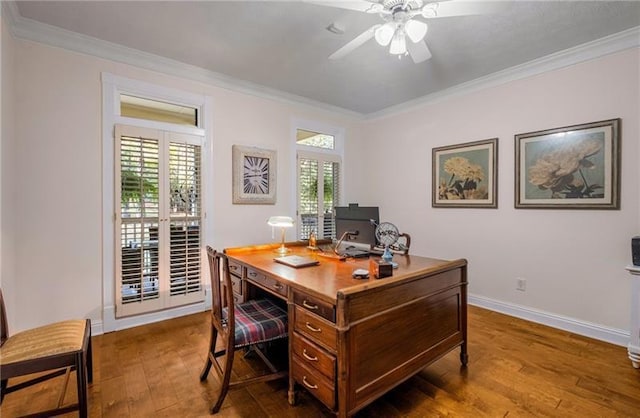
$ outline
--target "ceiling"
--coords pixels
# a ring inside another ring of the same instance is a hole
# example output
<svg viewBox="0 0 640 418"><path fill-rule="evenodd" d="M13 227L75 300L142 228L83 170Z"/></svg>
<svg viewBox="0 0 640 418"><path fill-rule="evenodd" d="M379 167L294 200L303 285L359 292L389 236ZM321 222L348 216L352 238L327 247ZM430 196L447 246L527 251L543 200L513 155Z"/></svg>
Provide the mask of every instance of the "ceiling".
<svg viewBox="0 0 640 418"><path fill-rule="evenodd" d="M378 15L324 6L312 3L287 1L91 1L81 2L39 1L17 1L17 10L23 21L34 20L99 39L199 67L220 75L241 85L264 86L268 89L365 115L375 113L524 63L632 28L640 26L640 1L523 1L515 0L505 12L488 15L430 19L426 41L433 55L430 60L416 64L408 57L398 58L371 40L340 60L329 60L328 56L371 26L382 21ZM338 35L325 30L333 21L344 28L344 34Z"/></svg>

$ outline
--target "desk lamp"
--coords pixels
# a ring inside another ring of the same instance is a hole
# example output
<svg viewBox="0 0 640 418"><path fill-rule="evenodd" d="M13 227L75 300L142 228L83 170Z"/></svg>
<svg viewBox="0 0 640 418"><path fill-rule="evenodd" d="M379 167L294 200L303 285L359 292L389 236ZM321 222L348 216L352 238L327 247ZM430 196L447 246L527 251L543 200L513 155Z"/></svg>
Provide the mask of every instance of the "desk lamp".
<svg viewBox="0 0 640 418"><path fill-rule="evenodd" d="M268 223L271 227L281 227L281 246L275 251L280 254L283 255L290 251L285 246L285 228L293 227L294 223L293 218L286 216L273 216L269 218Z"/></svg>

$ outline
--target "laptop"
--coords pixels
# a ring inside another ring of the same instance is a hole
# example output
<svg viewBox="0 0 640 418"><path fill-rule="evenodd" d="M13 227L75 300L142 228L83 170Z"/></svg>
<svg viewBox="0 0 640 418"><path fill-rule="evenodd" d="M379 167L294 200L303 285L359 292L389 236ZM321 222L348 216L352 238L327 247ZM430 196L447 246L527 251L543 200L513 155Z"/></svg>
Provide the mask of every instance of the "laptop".
<svg viewBox="0 0 640 418"><path fill-rule="evenodd" d="M279 263L296 268L306 267L311 266L318 265L319 261L315 259L308 257L296 255L290 255L288 256L284 256L275 258L274 260Z"/></svg>

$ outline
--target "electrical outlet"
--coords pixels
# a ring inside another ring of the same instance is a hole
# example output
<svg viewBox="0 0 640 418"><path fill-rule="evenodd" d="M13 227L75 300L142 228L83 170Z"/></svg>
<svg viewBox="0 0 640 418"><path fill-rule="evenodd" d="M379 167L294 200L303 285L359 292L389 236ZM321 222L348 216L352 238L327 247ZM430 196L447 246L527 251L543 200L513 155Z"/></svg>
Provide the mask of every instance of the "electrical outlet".
<svg viewBox="0 0 640 418"><path fill-rule="evenodd" d="M524 278L518 277L520 278L516 278L516 290L522 291L526 291L526 279Z"/></svg>

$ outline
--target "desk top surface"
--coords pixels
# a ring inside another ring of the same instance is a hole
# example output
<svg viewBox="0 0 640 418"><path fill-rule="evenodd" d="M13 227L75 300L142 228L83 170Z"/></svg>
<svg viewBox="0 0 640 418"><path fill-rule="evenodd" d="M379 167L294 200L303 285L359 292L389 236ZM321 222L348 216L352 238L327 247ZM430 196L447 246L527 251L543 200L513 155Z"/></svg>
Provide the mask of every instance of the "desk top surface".
<svg viewBox="0 0 640 418"><path fill-rule="evenodd" d="M398 268L393 269L393 276L377 280L371 273L368 279L357 279L352 277L353 271L357 269L369 270L370 258L348 259L341 261L337 259L324 257L302 245L291 245L287 246L290 250L289 255L299 255L313 258L318 260L319 264L315 266L296 268L281 264L273 260L279 256L274 250L278 247L273 245L256 246L224 249L229 258L253 268L287 285L313 294L327 301L335 303L339 295L346 295L370 289L392 285L404 280L410 280L416 277L426 275L461 267L466 265L466 260L462 259L450 261L410 255L395 255L393 261L398 263Z"/></svg>

